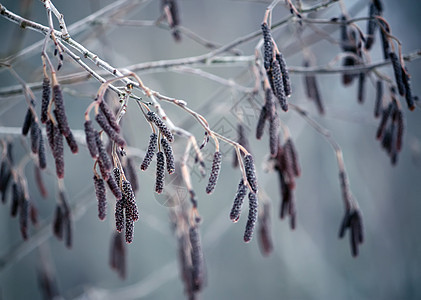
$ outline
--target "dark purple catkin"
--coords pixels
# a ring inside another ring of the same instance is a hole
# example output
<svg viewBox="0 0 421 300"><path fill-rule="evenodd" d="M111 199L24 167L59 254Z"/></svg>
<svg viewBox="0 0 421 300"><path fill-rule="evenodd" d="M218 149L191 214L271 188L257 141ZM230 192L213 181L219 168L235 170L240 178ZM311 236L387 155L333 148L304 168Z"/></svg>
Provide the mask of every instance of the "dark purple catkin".
<svg viewBox="0 0 421 300"><path fill-rule="evenodd" d="M109 176L107 182L109 188L113 194L115 196L116 200L120 200L122 198L122 194L120 189L118 185L118 184L113 176Z"/></svg>
<svg viewBox="0 0 421 300"><path fill-rule="evenodd" d="M104 180L105 180L109 179L108 178L107 174L104 179L104 175L109 173L110 172L112 168L112 164L110 159L105 148L100 136L98 132L95 132L95 139L98 150L98 158L100 170Z"/></svg>
<svg viewBox="0 0 421 300"><path fill-rule="evenodd" d="M124 139L119 135L117 131L114 130L108 122L108 121L105 116L102 112L98 112L100 113L96 114L95 118L97 122L108 136L112 140L119 146L121 147L125 147L126 143Z"/></svg>
<svg viewBox="0 0 421 300"><path fill-rule="evenodd" d="M49 145L52 152L54 152L54 124L52 120L50 119L48 119L46 123L46 134Z"/></svg>
<svg viewBox="0 0 421 300"><path fill-rule="evenodd" d="M270 224L270 204L266 202L267 203L264 203L262 211L261 209L261 214L259 217L259 223L258 221L259 226L258 231L259 243L259 247L263 255L266 256L270 255L273 249L273 244L271 235Z"/></svg>
<svg viewBox="0 0 421 300"><path fill-rule="evenodd" d="M121 279L124 279L126 276L126 252L122 234L116 233L114 233L112 237L111 243L110 258L110 264L111 268L115 270Z"/></svg>
<svg viewBox="0 0 421 300"><path fill-rule="evenodd" d="M54 134L53 143L54 141L52 152L54 159L55 159L56 171L58 178L63 178L64 176L64 154L63 141L63 137L58 127L54 126L53 132Z"/></svg>
<svg viewBox="0 0 421 300"><path fill-rule="evenodd" d="M171 146L166 138L162 137L164 138L161 138L161 145L166 158L166 162L167 168L168 173L170 174L174 173L175 169L175 165L172 147Z"/></svg>
<svg viewBox="0 0 421 300"><path fill-rule="evenodd" d="M39 167L35 165L34 168L34 176L36 185L42 197L45 198L48 196L48 193L44 183L44 181L42 176L40 167Z"/></svg>
<svg viewBox="0 0 421 300"><path fill-rule="evenodd" d="M365 98L364 96L365 92L366 74L364 73L360 73L358 79L358 94L357 98L359 103L363 103Z"/></svg>
<svg viewBox="0 0 421 300"><path fill-rule="evenodd" d="M113 129L118 133L120 132L120 128L119 124L118 124L115 116L111 109L105 101L101 101L99 105L100 110L102 111L108 122Z"/></svg>
<svg viewBox="0 0 421 300"><path fill-rule="evenodd" d="M391 60L394 72L396 84L398 88L398 91L401 96L404 96L406 92L404 82L403 80L402 67L398 57L397 57L396 53L390 51L389 56Z"/></svg>
<svg viewBox="0 0 421 300"><path fill-rule="evenodd" d="M70 133L70 128L68 124L67 117L65 111L65 109L63 97L60 86L58 85L54 85L53 88L53 94L54 98L55 108L53 111L57 121L59 129L63 136L67 137Z"/></svg>
<svg viewBox="0 0 421 300"><path fill-rule="evenodd" d="M247 191L247 187L244 183L243 178L242 178L239 184L235 197L232 209L231 208L230 217L231 221L236 222L239 220L244 199L245 196Z"/></svg>
<svg viewBox="0 0 421 300"><path fill-rule="evenodd" d="M381 80L378 80L376 83L376 97L374 109L374 114L375 118L378 118L380 116L380 112L382 107L383 91L383 84Z"/></svg>
<svg viewBox="0 0 421 300"><path fill-rule="evenodd" d="M1 163L0 174L0 190L2 201L2 203L6 203L7 199L6 194L9 183L12 176L11 175L11 171L10 162L5 159L4 157Z"/></svg>
<svg viewBox="0 0 421 300"><path fill-rule="evenodd" d="M98 216L100 220L104 220L106 216L107 201L106 200L106 193L105 184L103 179L96 175L94 175L93 178L94 182L95 192L98 204Z"/></svg>
<svg viewBox="0 0 421 300"><path fill-rule="evenodd" d="M304 81L307 97L315 101L316 106L320 114L324 114L324 106L322 102L316 78L314 75L306 75L305 77L305 81ZM304 67L309 67L309 63L306 59L304 62Z"/></svg>
<svg viewBox="0 0 421 300"><path fill-rule="evenodd" d="M268 112L266 106L267 105L264 105L261 110L257 124L256 131L256 139L260 140L262 138L264 131L265 124L268 117Z"/></svg>
<svg viewBox="0 0 421 300"><path fill-rule="evenodd" d="M71 131L70 131L69 135L65 137L66 139L66 141L72 153L76 154L78 151L78 146L76 141Z"/></svg>
<svg viewBox="0 0 421 300"><path fill-rule="evenodd" d="M203 255L200 238L199 231L197 225L190 227L189 232L189 236L191 248L192 275L192 287L193 291L200 291L203 285L204 281L204 264Z"/></svg>
<svg viewBox="0 0 421 300"><path fill-rule="evenodd" d="M125 199L123 198L121 199L116 201L115 212L116 229L119 233L120 232L123 230L124 226L124 213Z"/></svg>
<svg viewBox="0 0 421 300"><path fill-rule="evenodd" d="M162 193L164 184L164 174L165 162L164 153L160 151L157 154L156 173L156 177L155 190L158 194Z"/></svg>
<svg viewBox="0 0 421 300"><path fill-rule="evenodd" d="M358 246L363 243L364 239L363 232L363 226L361 212L357 209L351 209L346 211L340 227L339 234L339 238L343 238L345 234L346 229L350 229L350 236L351 252L354 257L358 256L359 251Z"/></svg>
<svg viewBox="0 0 421 300"><path fill-rule="evenodd" d="M38 210L34 204L35 203L31 203L29 207L29 217L33 225L38 225Z"/></svg>
<svg viewBox="0 0 421 300"><path fill-rule="evenodd" d="M12 198L11 211L10 213L12 217L16 217L20 205L24 196L23 197L23 192L22 187L19 183L14 181L12 185Z"/></svg>
<svg viewBox="0 0 421 300"><path fill-rule="evenodd" d="M63 236L63 216L62 207L59 205L56 206L56 208L53 223L53 232L57 239L62 240Z"/></svg>
<svg viewBox="0 0 421 300"><path fill-rule="evenodd" d="M272 78L273 92L279 101L281 107L285 112L288 111L288 104L286 98L284 87L281 70L279 62L276 60L272 62L272 74L271 72Z"/></svg>
<svg viewBox="0 0 421 300"><path fill-rule="evenodd" d="M374 18L377 16L381 16L381 10L379 10L375 3L371 3L369 7L369 18L367 25L367 36L365 44L365 48L366 50L370 50L374 42L374 35L376 30L378 26L377 20Z"/></svg>
<svg viewBox="0 0 421 300"><path fill-rule="evenodd" d="M390 47L389 40L387 34L390 34L390 29L388 25L380 19L377 21L379 21L382 28L380 31L380 33L382 41L382 46L384 58L385 60L389 59Z"/></svg>
<svg viewBox="0 0 421 300"><path fill-rule="evenodd" d="M208 184L206 187L206 193L211 194L214 189L216 185L218 178L221 166L222 158L222 154L218 151L217 150L214 154L213 163L212 162L212 167L209 179Z"/></svg>
<svg viewBox="0 0 421 300"><path fill-rule="evenodd" d="M273 60L273 43L271 34L267 23L266 22L261 24L262 34L263 32L264 46L264 66L266 70L270 70L271 64Z"/></svg>
<svg viewBox="0 0 421 300"><path fill-rule="evenodd" d="M131 217L126 215L125 224L125 237L126 243L130 244L131 243L133 242L134 232L134 223Z"/></svg>
<svg viewBox="0 0 421 300"><path fill-rule="evenodd" d="M254 162L253 158L251 154L247 154L244 158L244 164L247 180L252 190L252 191L256 193L258 188L257 184L257 180L255 170Z"/></svg>
<svg viewBox="0 0 421 300"><path fill-rule="evenodd" d="M32 122L31 128L30 129L30 133L31 149L32 153L36 154L38 153L39 145L39 139L41 134L41 130L37 122Z"/></svg>
<svg viewBox="0 0 421 300"><path fill-rule="evenodd" d="M22 128L22 135L26 136L28 133L34 120L31 109L28 108L25 116L24 121Z"/></svg>
<svg viewBox="0 0 421 300"><path fill-rule="evenodd" d="M84 127L86 139L86 143L89 151L92 158L97 158L98 154L98 147L96 143L96 131L93 126L91 120L86 120L84 124Z"/></svg>
<svg viewBox="0 0 421 300"><path fill-rule="evenodd" d="M294 176L299 177L301 173L301 169L298 160L298 155L294 144L291 138L288 138L284 146L284 150L288 152L291 159L291 165Z"/></svg>
<svg viewBox="0 0 421 300"><path fill-rule="evenodd" d="M257 214L258 202L256 194L252 192L249 192L248 199L249 197L249 212L245 230L244 235L244 242L249 242L252 238L256 221L257 221Z"/></svg>
<svg viewBox="0 0 421 300"><path fill-rule="evenodd" d="M38 160L39 166L41 169L45 169L46 167L46 161L45 146L44 139L41 133L39 137L38 148Z"/></svg>
<svg viewBox="0 0 421 300"><path fill-rule="evenodd" d="M27 240L28 238L28 228L29 208L29 201L25 197L21 197L21 202L19 206L19 217L20 229L21 235L24 240Z"/></svg>
<svg viewBox="0 0 421 300"><path fill-rule="evenodd" d="M412 94L412 91L410 83L410 77L408 71L405 66L405 68L402 68L402 74L403 82L405 89L406 92L405 95L406 102L409 109L409 110L413 111L415 108L414 98Z"/></svg>
<svg viewBox="0 0 421 300"><path fill-rule="evenodd" d="M137 221L139 217L138 209L136 204L135 195L130 182L128 180L124 180L122 183L122 189L123 197L125 201L125 212L126 218L128 217L133 221Z"/></svg>
<svg viewBox="0 0 421 300"><path fill-rule="evenodd" d="M276 54L276 59L279 63L281 71L282 76L283 84L285 95L287 97L291 95L291 84L288 70L285 59L284 58L281 52Z"/></svg>
<svg viewBox="0 0 421 300"><path fill-rule="evenodd" d="M387 108L383 110L382 115L382 116L378 129L377 128L376 138L379 139L381 138L384 132L386 125L387 122L392 113L393 108L393 104L391 103L390 102Z"/></svg>
<svg viewBox="0 0 421 300"><path fill-rule="evenodd" d="M141 170L146 170L151 162L154 155L157 144L157 138L158 138L157 134L153 133L150 136L148 147L143 161L140 167Z"/></svg>
<svg viewBox="0 0 421 300"><path fill-rule="evenodd" d="M166 137L169 142L173 142L174 141L174 137L172 133L165 124L154 112L150 111L147 114L147 116L149 121L154 123L159 129L162 135Z"/></svg>
<svg viewBox="0 0 421 300"><path fill-rule="evenodd" d="M279 139L279 127L280 127L278 114L275 111L274 117L269 120L269 143L270 153L272 157L276 156L277 152L277 148Z"/></svg>
<svg viewBox="0 0 421 300"><path fill-rule="evenodd" d="M60 203L62 214L62 218L63 234L65 239L65 243L66 247L70 249L72 246L73 237L72 232L72 228L71 211L67 201L65 193L63 191L59 191L59 195Z"/></svg>
<svg viewBox="0 0 421 300"><path fill-rule="evenodd" d="M46 123L46 122L48 118L48 109L50 101L50 96L51 90L50 81L48 77L44 77L42 87L42 97L41 110L40 119L42 123Z"/></svg>

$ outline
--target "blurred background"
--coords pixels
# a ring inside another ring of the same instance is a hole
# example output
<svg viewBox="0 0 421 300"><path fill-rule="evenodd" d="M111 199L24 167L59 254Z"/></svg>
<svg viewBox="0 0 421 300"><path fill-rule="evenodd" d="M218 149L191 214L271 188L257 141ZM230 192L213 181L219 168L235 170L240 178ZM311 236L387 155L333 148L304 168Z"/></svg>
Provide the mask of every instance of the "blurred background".
<svg viewBox="0 0 421 300"><path fill-rule="evenodd" d="M207 268L206 285L199 298L206 299L419 299L421 295L421 184L421 121L419 107L411 113L402 101L405 120L404 146L396 166L391 166L389 158L375 137L379 120L373 117L375 95L374 80L367 81L366 102L357 104L357 83L344 88L339 74L316 74L326 111L325 116L319 116L313 103L305 97L302 74L291 72L293 94L289 101L308 111L311 117L329 130L342 149L353 195L359 202L363 215L366 239L357 258L351 256L348 235L342 240L338 239L339 226L344 213L334 153L326 140L293 111L281 114L281 121L288 126L298 151L303 175L298 179L295 195L297 206L297 229L290 231L288 220L279 220L280 194L277 173L264 173L264 165L269 151L267 133L260 142L254 138L259 109L263 102L262 93L251 97L238 87L190 73L182 68L144 70L137 73L147 86L165 95L185 100L191 108L204 116L216 131L235 139L238 115L242 115L251 150L255 157L261 196L271 201L271 226L274 249L269 257L264 257L259 250L257 234L249 244L242 242L247 210L236 225L228 219L241 171L232 167L233 150L221 143L224 162L217 187L212 195L204 193L207 180L198 176L197 167L192 163L192 179L199 202L203 248ZM104 222L98 219L92 180L92 161L85 147L75 156L66 148L66 194L74 210L74 246L69 250L52 235L51 225L58 191L51 154L47 154L49 169L43 174L49 196L44 200L35 185L33 167L30 162L25 169L32 199L39 209L40 229L31 231L29 241L22 243L18 221L9 216L9 205L0 205L0 299L42 299L37 277L40 266L40 247L52 265L61 295L66 299L184 299L183 286L178 273L177 246L168 221L168 205L153 193L154 168L138 173L140 188L136 194L141 218L135 225L134 243L127 246L127 278L123 281L109 267L109 246L114 227L113 207L114 199L109 193L108 217ZM146 21L142 26L124 26L122 20L156 21L161 15L160 1L148 1L58 0L53 3L64 16L68 27L112 3L124 3L110 18L101 17L78 27L71 37L111 64L120 68L139 63L200 55L212 51L182 34L182 42L175 42L164 21L160 27ZM179 0L181 25L217 45L224 45L259 29L269 1L227 0ZM299 26L298 22L290 21L272 32L291 69L302 66L303 54L296 34L301 29L304 42L311 36L318 38L309 47L316 59L316 65L327 65L339 52L339 26L319 24ZM13 139L15 160L19 161L27 150L28 140L12 133L19 132L26 112L26 103L22 94L6 95L5 91L18 85L7 69L0 68L0 136ZM419 38L421 5L419 1L400 1L384 0L384 16L391 26L393 35L401 40L403 54L421 49ZM72 128L82 130L84 113L99 87L98 82L91 79L72 84L63 84L66 106ZM42 35L0 18L0 58L4 59L41 40ZM130 147L143 151L147 145L150 130L135 103L130 103L124 121L123 129ZM193 66L195 70L200 69L245 87L253 87L252 60L243 63ZM13 68L28 84L42 82L41 45L11 61ZM13 12L47 25L45 9L40 1L9 1L0 2ZM200 143L204 131L190 116L167 102L162 105L174 123L194 133ZM413 93L420 96L421 60L406 63L412 78ZM357 17L367 16L369 1L343 1L350 15ZM58 77L84 71L66 55ZM310 16L328 20L341 14L337 3ZM236 47L245 57L253 55L258 37ZM273 11L273 23L289 16L289 9L282 2ZM378 34L370 57L374 63L383 60ZM183 155L186 140L178 137L173 148L177 159ZM210 143L204 150L208 169L214 150ZM304 7L311 7L323 1L303 1ZM394 76L389 65L379 69L386 74ZM52 47L47 49L57 66ZM367 23L357 22L364 32ZM141 157L133 157L138 167Z"/></svg>

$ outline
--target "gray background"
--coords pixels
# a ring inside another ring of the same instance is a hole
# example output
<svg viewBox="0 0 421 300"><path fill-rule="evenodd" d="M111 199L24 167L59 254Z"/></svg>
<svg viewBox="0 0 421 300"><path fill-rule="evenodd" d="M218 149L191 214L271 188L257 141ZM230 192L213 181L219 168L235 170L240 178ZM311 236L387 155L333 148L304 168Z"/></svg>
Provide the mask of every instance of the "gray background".
<svg viewBox="0 0 421 300"><path fill-rule="evenodd" d="M268 148L267 136L260 143L254 139L256 112L242 93L197 76L164 71L140 74L143 81L150 87L167 95L186 100L189 106L205 116L214 128L225 128L228 136L234 137L236 120L232 107L241 107L250 121L247 125L252 149L255 156L261 190L272 200L272 233L275 249L269 258L262 257L255 237L249 245L242 242L246 212L237 224L232 224L228 216L240 175L238 170L231 167L232 151L224 145L222 150L227 152L217 188L210 197L204 193L206 181L193 176L203 222L201 226L207 270L207 285L202 294L203 299L415 299L421 297L420 272L421 240L419 230L421 223L420 181L421 169L421 121L419 109L409 112L404 104L406 130L403 149L397 166L393 167L375 137L378 120L373 119L374 87L370 82L367 86L366 102L360 106L356 100L356 84L346 88L341 85L339 75L317 75L327 114L319 118L313 105L305 98L301 75L292 74L293 95L290 101L308 110L315 119L331 131L336 141L342 146L352 191L363 212L366 240L357 259L351 258L348 239L338 240L337 234L343 211L334 153L325 140L292 111L281 118L289 127L300 156L302 175L297 181L296 195L298 214L297 230L291 232L287 222L278 220L279 190L276 174L265 174L262 168ZM32 165L26 167L32 197L39 207L42 224L47 224L46 239L39 239L50 250L48 256L53 264L60 290L65 298L103 299L107 294L110 298L129 299L183 299L183 287L178 277L175 239L171 235L168 223L168 209L155 199L153 191L153 169L138 174L141 188L137 195L141 218L135 225L134 243L128 246L128 277L123 282L108 267L109 242L113 228L111 204L106 222L98 221L92 184L92 163L86 150L82 147L77 157L66 151L66 187L70 204L85 203L86 208L74 225L74 247L70 251L49 234L57 190L54 175L44 174L50 195L47 200L42 199L34 185ZM210 51L186 38L179 44L175 43L168 31L152 27L110 27L103 35L99 24L73 37L117 67L143 62L198 55ZM182 24L209 40L223 44L259 29L267 3L260 1L186 1L180 1ZM40 255L36 248L15 261L9 262L6 257L21 241L17 220L10 218L8 205L0 208L0 257L8 263L0 272L0 294L3 299L40 299L36 277ZM420 1L387 1L384 14L392 28L392 33L402 41L404 54L420 48ZM82 129L84 111L99 85L92 81L66 87L66 104L72 128ZM149 130L135 105L130 103L124 126L130 145L143 150L146 146ZM77 1L54 1L69 25L113 1ZM0 126L20 127L23 119L26 105L22 96L0 98ZM41 81L39 49L14 63L15 70L28 82ZM245 86L253 86L247 67L210 67L204 69L225 78L233 78ZM17 26L0 17L1 57L5 59L15 37L20 33ZM340 52L339 47L321 39L312 49L320 66L327 63ZM174 122L188 126L200 141L204 131L179 109L165 103L164 107ZM149 5L129 12L128 19L155 20L159 14L159 1L150 1ZM294 34L296 24L292 23L273 33L281 51L296 41ZM420 60L408 64L415 94L420 95ZM31 18L46 25L45 11L40 1L32 1ZM302 52L286 52L290 67L302 65ZM0 88L17 84L7 71L0 69ZM41 39L41 34L26 30L22 46L27 46ZM339 15L338 4L316 16L327 19ZM66 58L61 74L68 74L81 69ZM1 1L2 5L17 13L21 13L20 1ZM273 20L277 21L288 15L288 9L281 5L274 10ZM240 47L245 55L252 55L257 39ZM178 138L174 148L176 157L181 157L185 141ZM372 60L376 62L382 59L378 43L372 52ZM17 137L16 158L24 153ZM392 76L391 67L383 67L382 71ZM205 150L207 154L214 152L211 143ZM349 8L358 1L344 1ZM338 41L340 32L336 31L331 36ZM263 103L260 95L251 103ZM364 7L358 15L365 16L368 10ZM49 154L49 167L54 165ZM98 39L92 31L101 33ZM320 1L307 1L312 5ZM360 23L365 32L365 23Z"/></svg>

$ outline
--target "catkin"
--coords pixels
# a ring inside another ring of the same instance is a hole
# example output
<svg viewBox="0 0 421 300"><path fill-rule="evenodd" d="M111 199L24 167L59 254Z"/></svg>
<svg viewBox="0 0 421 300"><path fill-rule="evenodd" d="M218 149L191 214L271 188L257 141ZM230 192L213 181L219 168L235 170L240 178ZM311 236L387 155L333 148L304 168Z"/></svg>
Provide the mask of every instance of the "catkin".
<svg viewBox="0 0 421 300"><path fill-rule="evenodd" d="M48 109L50 101L50 96L51 90L50 81L48 77L44 77L42 87L42 95L41 110L40 119L42 123L46 123L46 122L48 119Z"/></svg>
<svg viewBox="0 0 421 300"><path fill-rule="evenodd" d="M96 135L98 134L94 128L93 129L92 121L90 120L86 120L84 124L84 127L86 139L86 144L90 153L91 157L95 159L98 155L98 147L96 143Z"/></svg>
<svg viewBox="0 0 421 300"><path fill-rule="evenodd" d="M374 42L375 32L378 26L377 20L374 17L381 16L382 10L382 9L381 5L377 5L377 4L373 2L380 2L378 1L374 1L370 4L369 9L369 18L367 25L367 36L365 44L365 48L366 50L370 50Z"/></svg>
<svg viewBox="0 0 421 300"><path fill-rule="evenodd" d="M21 197L21 202L19 206L19 217L20 229L21 235L24 240L27 240L28 238L28 231L27 233L28 228L29 208L29 201L25 197Z"/></svg>
<svg viewBox="0 0 421 300"><path fill-rule="evenodd" d="M147 116L149 121L154 123L159 129L161 133L161 134L165 136L169 142L173 142L174 141L174 137L172 133L165 124L154 112L150 111L147 114Z"/></svg>
<svg viewBox="0 0 421 300"><path fill-rule="evenodd" d="M364 101L365 88L366 78L366 74L364 73L360 73L358 79L358 94L357 98L359 103L363 103Z"/></svg>
<svg viewBox="0 0 421 300"><path fill-rule="evenodd" d="M273 59L273 43L271 34L267 23L262 23L261 26L264 42L264 66L266 70L269 70L271 66Z"/></svg>
<svg viewBox="0 0 421 300"><path fill-rule="evenodd" d="M288 111L288 106L285 93L284 87L281 70L279 62L276 60L272 62L272 78L273 92L279 101L281 107L283 111Z"/></svg>
<svg viewBox="0 0 421 300"><path fill-rule="evenodd" d="M154 155L157 144L157 138L158 138L157 134L153 133L150 136L148 147L144 158L142 163L140 167L141 170L146 170L151 162Z"/></svg>
<svg viewBox="0 0 421 300"><path fill-rule="evenodd" d="M258 203L256 194L252 192L249 192L248 199L249 197L249 212L245 230L244 235L244 242L249 242L252 238L256 221L257 221L257 211Z"/></svg>
<svg viewBox="0 0 421 300"><path fill-rule="evenodd" d="M165 162L164 153L160 151L157 154L156 173L156 177L155 190L158 194L162 193L164 184L164 174Z"/></svg>
<svg viewBox="0 0 421 300"><path fill-rule="evenodd" d="M26 136L28 134L29 130L31 127L32 123L34 120L31 109L28 108L27 111L22 128L22 135Z"/></svg>
<svg viewBox="0 0 421 300"><path fill-rule="evenodd" d="M12 198L11 211L10 213L12 217L16 217L20 205L22 201L23 195L22 187L20 184L20 183L13 181L12 188Z"/></svg>
<svg viewBox="0 0 421 300"><path fill-rule="evenodd" d="M387 24L380 19L379 18L380 25L381 23L382 30L380 30L381 37L382 41L382 46L384 58L385 60L389 59L390 48L389 39L387 35L388 34L390 34L390 29Z"/></svg>
<svg viewBox="0 0 421 300"><path fill-rule="evenodd" d="M96 175L93 176L93 177L96 196L98 204L98 216L100 220L104 220L106 216L107 201L106 200L106 193L105 184L103 179ZM110 178L112 178L111 175Z"/></svg>
<svg viewBox="0 0 421 300"><path fill-rule="evenodd" d="M207 187L206 188L206 193L211 194L214 189L216 185L218 178L220 170L222 159L222 154L218 151L217 150L214 154L214 155L211 172L210 175Z"/></svg>
<svg viewBox="0 0 421 300"><path fill-rule="evenodd" d="M60 86L58 85L54 85L53 88L53 94L54 98L55 108L53 111L57 121L58 125L59 128L61 132L65 137L69 135L70 133L70 128L68 124L67 117L65 111L65 109L63 97Z"/></svg>
<svg viewBox="0 0 421 300"><path fill-rule="evenodd" d="M167 168L168 173L170 174L174 173L175 169L175 165L172 147L171 146L166 138L162 137L164 138L161 138L161 144L163 151L165 155Z"/></svg>
<svg viewBox="0 0 421 300"><path fill-rule="evenodd" d="M391 103L390 102L387 108L383 110L382 115L382 116L378 129L377 128L376 138L379 139L381 138L384 132L386 125L387 122L392 113L393 108L393 104Z"/></svg>
<svg viewBox="0 0 421 300"><path fill-rule="evenodd" d="M405 88L406 94L405 92L405 97L408 108L412 111L415 109L414 96L413 98L410 82L410 77L408 71L405 66L405 68L402 68L403 83Z"/></svg>
<svg viewBox="0 0 421 300"><path fill-rule="evenodd" d="M273 248L273 244L271 236L270 227L270 204L267 202L265 202L261 211L261 213L259 217L259 227L258 232L259 242L259 246L261 251L264 256L267 256L272 252Z"/></svg>
<svg viewBox="0 0 421 300"><path fill-rule="evenodd" d="M276 156L279 139L279 127L280 127L278 114L275 111L274 117L269 120L269 143L270 153L272 157Z"/></svg>
<svg viewBox="0 0 421 300"><path fill-rule="evenodd" d="M98 150L98 159L100 168L102 175L107 174L111 171L112 167L112 164L103 143L98 132L95 132L95 139ZM107 180L109 175L103 176L103 180Z"/></svg>
<svg viewBox="0 0 421 300"><path fill-rule="evenodd" d="M268 112L266 106L267 105L264 105L261 110L257 124L256 131L256 139L260 140L262 137L263 136L266 119L268 118Z"/></svg>
<svg viewBox="0 0 421 300"><path fill-rule="evenodd" d="M130 182L128 180L124 180L122 184L122 189L123 197L125 200L125 212L126 218L130 217L131 220L136 221L138 220L139 216L137 207L135 199L135 195Z"/></svg>
<svg viewBox="0 0 421 300"><path fill-rule="evenodd" d="M102 112L106 118L111 127L118 133L120 132L120 128L119 124L118 124L115 116L108 104L104 101L101 101L99 105L99 107Z"/></svg>
<svg viewBox="0 0 421 300"><path fill-rule="evenodd" d="M293 142L291 138L288 138L284 146L284 150L288 152L291 159L291 165L294 176L299 177L301 173L301 169L298 160L298 155L295 147Z"/></svg>
<svg viewBox="0 0 421 300"><path fill-rule="evenodd" d="M253 158L251 154L247 154L244 158L244 164L247 180L253 192L256 193L258 188L257 184L257 180L255 170L254 162Z"/></svg>
<svg viewBox="0 0 421 300"><path fill-rule="evenodd" d="M134 223L131 217L126 215L125 226L125 237L126 243L130 244L131 243L133 242L134 232Z"/></svg>
<svg viewBox="0 0 421 300"><path fill-rule="evenodd" d="M243 178L241 178L234 201L233 206L230 213L230 217L231 221L236 222L239 220L244 199L245 196L247 191L247 187L244 183Z"/></svg>
<svg viewBox="0 0 421 300"><path fill-rule="evenodd" d="M66 139L66 141L72 153L76 154L78 151L78 146L76 141L71 131L70 131L69 135L65 137Z"/></svg>
<svg viewBox="0 0 421 300"><path fill-rule="evenodd" d="M279 63L282 76L283 84L285 95L287 97L291 95L291 84L288 70L285 59L284 58L281 52L276 54L276 59Z"/></svg>
<svg viewBox="0 0 421 300"><path fill-rule="evenodd" d="M32 153L36 154L38 153L39 145L39 140L41 133L41 131L37 122L32 122L31 128L30 131L31 149Z"/></svg>
<svg viewBox="0 0 421 300"><path fill-rule="evenodd" d="M54 146L55 148L54 141L54 124L52 120L50 119L48 119L46 123L46 131L47 139L51 150L54 154Z"/></svg>
<svg viewBox="0 0 421 300"><path fill-rule="evenodd" d="M391 60L394 72L396 84L397 84L399 94L402 96L404 96L406 91L405 92L405 87L403 77L402 67L398 57L397 57L396 53L390 51L389 56Z"/></svg>
<svg viewBox="0 0 421 300"><path fill-rule="evenodd" d="M62 240L63 236L63 214L62 209L60 205L57 205L56 208L53 223L53 232L57 239Z"/></svg>
<svg viewBox="0 0 421 300"><path fill-rule="evenodd" d="M350 209L345 212L345 215L341 223L339 233L339 238L343 238L347 229L351 230L350 231L350 235L351 253L355 258L358 254L358 245L364 242L362 217L360 211L357 209Z"/></svg>
<svg viewBox="0 0 421 300"><path fill-rule="evenodd" d="M192 275L192 287L193 291L200 291L203 285L204 281L204 266L203 255L200 238L199 231L197 226L192 226L189 230L189 236L191 248Z"/></svg>
<svg viewBox="0 0 421 300"><path fill-rule="evenodd" d="M45 145L43 137L41 133L39 136L38 147L38 160L39 166L41 169L45 169L47 164L46 160Z"/></svg>
<svg viewBox="0 0 421 300"><path fill-rule="evenodd" d="M376 97L374 109L374 114L375 118L378 118L380 116L380 112L382 107L383 91L383 84L381 80L378 80L376 83Z"/></svg>
<svg viewBox="0 0 421 300"><path fill-rule="evenodd" d="M110 264L111 268L115 270L122 279L124 279L126 275L126 252L122 234L116 233L114 233L111 242L110 260Z"/></svg>
<svg viewBox="0 0 421 300"><path fill-rule="evenodd" d="M59 179L64 177L64 154L63 141L63 137L60 132L59 128L56 126L54 126L54 131L53 129L54 135L54 148L52 149L52 153L55 160L56 169L56 173Z"/></svg>
<svg viewBox="0 0 421 300"><path fill-rule="evenodd" d="M103 113L99 112L100 113L96 114L95 118L97 122L106 133L109 137L112 140L118 145L121 147L125 147L126 143L125 141L118 133L109 123L107 119Z"/></svg>
<svg viewBox="0 0 421 300"><path fill-rule="evenodd" d="M396 118L395 120L397 128L397 134L396 145L397 151L400 151L402 147L402 142L404 129L403 116L402 112L399 109L396 113Z"/></svg>
<svg viewBox="0 0 421 300"><path fill-rule="evenodd" d="M109 176L107 182L107 184L109 188L113 194L115 196L116 200L120 200L122 198L122 194L120 189L116 181L113 176Z"/></svg>
<svg viewBox="0 0 421 300"><path fill-rule="evenodd" d="M123 198L121 199L116 201L115 212L116 229L119 233L120 232L123 230L124 226L124 213L125 199Z"/></svg>

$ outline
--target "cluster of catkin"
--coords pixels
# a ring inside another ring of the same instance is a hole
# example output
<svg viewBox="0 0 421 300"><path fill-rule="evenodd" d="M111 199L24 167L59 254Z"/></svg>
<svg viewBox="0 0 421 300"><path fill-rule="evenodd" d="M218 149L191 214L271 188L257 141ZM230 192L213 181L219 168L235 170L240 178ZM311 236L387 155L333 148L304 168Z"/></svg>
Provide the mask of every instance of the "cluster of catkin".
<svg viewBox="0 0 421 300"><path fill-rule="evenodd" d="M168 174L173 174L175 171L175 162L172 147L170 143L174 142L174 137L171 131L157 114L149 110L146 115L149 122L154 130L151 134L145 156L141 164L140 169L144 171L148 168L155 154L158 144L158 134L155 133L155 127L158 128L159 134L163 137L161 137L158 149L156 163L155 192L159 194L163 192L165 177L165 164Z"/></svg>
<svg viewBox="0 0 421 300"><path fill-rule="evenodd" d="M282 146L279 142L276 157L270 159L274 161L274 168L278 174L281 188L281 202L279 215L282 220L287 214L290 218L290 225L291 229L295 229L296 225L296 211L294 194L293 194L295 187L295 178L301 175L301 171L298 159L298 155L293 142L289 136Z"/></svg>
<svg viewBox="0 0 421 300"><path fill-rule="evenodd" d="M278 100L282 110L287 111L288 109L287 97L291 96L291 85L288 71L286 63L282 54L278 49L272 37L270 29L267 23L263 22L261 26L262 31L263 35L264 47L264 51L263 55L264 61L264 67L273 93Z"/></svg>
<svg viewBox="0 0 421 300"><path fill-rule="evenodd" d="M246 178L241 178L234 200L234 202L230 213L230 217L231 221L236 222L239 220L244 199L248 190L249 208L249 212L245 230L243 238L245 242L249 242L252 238L258 215L258 205L257 190L258 192L257 179L255 170L254 161L252 155L248 154L244 156L244 166Z"/></svg>
<svg viewBox="0 0 421 300"><path fill-rule="evenodd" d="M6 204L8 199L7 194L9 193L11 198L10 215L19 218L19 224L21 235L24 240L28 240L28 231L29 219L33 225L36 225L38 221L38 214L37 209L30 197L25 177L21 173L14 165L14 162L12 152L12 144L2 140L3 148L1 156L0 179L0 192L2 203Z"/></svg>
<svg viewBox="0 0 421 300"><path fill-rule="evenodd" d="M170 211L170 219L173 231L177 241L178 249L178 258L181 277L184 284L185 293L187 294L189 299L196 299L196 295L203 289L205 282L205 277L206 271L201 240L200 236L199 223L195 220L191 219L189 215L189 210L185 202L183 204L175 208Z"/></svg>

